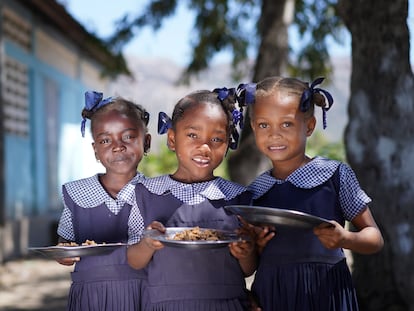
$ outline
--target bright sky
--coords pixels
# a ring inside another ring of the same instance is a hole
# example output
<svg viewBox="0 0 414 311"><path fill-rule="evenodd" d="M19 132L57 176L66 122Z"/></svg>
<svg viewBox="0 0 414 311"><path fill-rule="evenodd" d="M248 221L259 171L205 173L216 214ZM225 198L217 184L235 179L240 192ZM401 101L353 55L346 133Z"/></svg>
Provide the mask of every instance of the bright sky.
<svg viewBox="0 0 414 311"><path fill-rule="evenodd" d="M193 23L193 17L186 9L186 7L181 6L178 11L173 17L164 19L162 28L155 32L148 27L144 28L126 47L124 52L128 54L132 54L143 57L163 57L173 59L178 63L184 65L189 60L191 51L189 40ZM108 36L114 32L114 22L124 15L127 12L132 15L143 10L143 5L149 1L125 0L65 0L67 10L90 31L94 32L103 38Z"/></svg>
<svg viewBox="0 0 414 311"><path fill-rule="evenodd" d="M180 65L186 65L190 59L191 53L191 47L190 42L192 33L193 21L193 16L185 6L181 5L178 10L177 14L164 20L162 27L156 33L146 26L126 47L124 51L127 54L132 54L142 57L160 57L172 59ZM65 3L68 11L90 31L96 33L99 37L103 38L110 35L114 30L114 22L124 15L127 12L133 16L135 12L142 12L143 6L149 1L127 0L60 0L61 3ZM332 55L350 56L350 36L346 32L345 45L339 45L334 42L329 43ZM414 7L410 5L409 20L410 28L414 22L413 15ZM229 59L228 55L222 53L213 60L220 60ZM414 47L411 50L411 59L414 60Z"/></svg>

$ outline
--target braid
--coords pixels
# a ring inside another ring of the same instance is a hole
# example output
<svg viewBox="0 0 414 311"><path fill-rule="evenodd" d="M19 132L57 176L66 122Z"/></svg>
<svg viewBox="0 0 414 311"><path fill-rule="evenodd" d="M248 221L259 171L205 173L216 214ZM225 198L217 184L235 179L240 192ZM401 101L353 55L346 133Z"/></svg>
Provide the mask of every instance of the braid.
<svg viewBox="0 0 414 311"><path fill-rule="evenodd" d="M94 127L95 121L99 115L104 114L110 111L116 111L129 117L136 120L137 122L141 123L146 132L148 131L149 113L140 105L134 103L121 97L117 97L107 104L103 106L96 110L91 110L83 109L81 114L83 118L88 118L91 122L91 131Z"/></svg>

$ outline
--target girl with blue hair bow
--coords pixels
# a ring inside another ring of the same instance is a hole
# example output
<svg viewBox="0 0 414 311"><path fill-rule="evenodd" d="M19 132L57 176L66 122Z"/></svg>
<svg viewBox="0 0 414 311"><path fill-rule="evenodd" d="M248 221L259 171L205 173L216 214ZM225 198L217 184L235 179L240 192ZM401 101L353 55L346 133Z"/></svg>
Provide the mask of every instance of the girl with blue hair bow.
<svg viewBox="0 0 414 311"><path fill-rule="evenodd" d="M137 242L143 229L143 221L136 205L135 194L135 185L143 180L144 176L136 170L145 152L149 151L151 138L147 130L149 115L144 108L122 98L111 98L103 99L102 93L87 91L85 95L85 107L82 112L81 132L84 137L86 120L90 118L93 141L92 145L96 158L105 168L105 173L66 183L62 186L62 193L64 208L59 223L57 232L61 243L73 242L80 245L88 239L100 244L105 243L115 243L132 244ZM67 310L109 311L124 310L141 310L142 282L146 277L144 272L132 269L127 263L126 246L122 245L110 253L88 256L56 259L63 265L75 265L74 272L71 273L72 282L68 298Z"/></svg>
<svg viewBox="0 0 414 311"><path fill-rule="evenodd" d="M257 241L260 259L252 289L263 310L306 311L353 311L358 310L356 295L344 253L343 248L363 254L371 254L379 251L383 245L383 239L368 206L371 200L361 188L352 169L344 163L317 156L313 158L308 157L305 152L307 138L311 136L316 126L314 111L315 106L321 107L323 114L323 127L326 128L326 113L333 104L333 98L327 91L316 86L322 82L323 78L316 79L311 85L294 78L268 77L257 84L254 104L250 107L251 124L258 148L271 162L273 167L255 179L249 187L253 194L253 205L297 211L328 219L329 223L312 228L302 228L280 224L259 227ZM357 230L353 233L344 228L346 220L351 222Z"/></svg>
<svg viewBox="0 0 414 311"><path fill-rule="evenodd" d="M164 113L160 113L159 132L167 134L167 147L177 155L178 167L173 174L150 178L137 186L137 194L138 204L146 227L165 232L166 227L198 227L233 231L240 227L238 218L226 212L223 206L234 204L249 204L251 196L245 187L214 175L214 171L222 162L229 149L236 148L238 135L236 127L242 119L242 115L235 107L235 90L223 88L212 91L198 91L188 94L176 104L171 119ZM148 272L147 301L144 305L144 310L209 311L247 310L249 303L245 281L245 277L253 273L256 266L256 254L253 241L243 241L230 243L229 247L209 249L190 249L165 246L161 242L144 235L139 243L128 248L128 262L137 269L145 268Z"/></svg>

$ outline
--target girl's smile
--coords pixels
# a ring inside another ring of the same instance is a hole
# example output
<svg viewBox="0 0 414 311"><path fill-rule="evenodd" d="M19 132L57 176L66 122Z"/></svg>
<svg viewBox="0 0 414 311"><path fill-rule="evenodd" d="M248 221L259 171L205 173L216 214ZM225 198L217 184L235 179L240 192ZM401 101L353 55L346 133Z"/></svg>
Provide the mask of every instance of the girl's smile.
<svg viewBox="0 0 414 311"><path fill-rule="evenodd" d="M260 151L269 158L272 162L275 172L285 172L280 176L285 178L296 168L302 163L305 150L307 137L311 135L315 126L315 117L306 118L299 108L298 98L290 95L282 91L277 91L270 95L256 98L256 102L253 108L253 116L251 121L251 125L256 139L256 143Z"/></svg>
<svg viewBox="0 0 414 311"><path fill-rule="evenodd" d="M228 132L227 134L228 122L227 117L221 106L202 102L188 109L177 123L174 129L168 129L168 145L170 149L176 152L179 163L179 167L172 177L177 180L184 182L200 182L210 180L214 178L213 172L222 161L228 148Z"/></svg>

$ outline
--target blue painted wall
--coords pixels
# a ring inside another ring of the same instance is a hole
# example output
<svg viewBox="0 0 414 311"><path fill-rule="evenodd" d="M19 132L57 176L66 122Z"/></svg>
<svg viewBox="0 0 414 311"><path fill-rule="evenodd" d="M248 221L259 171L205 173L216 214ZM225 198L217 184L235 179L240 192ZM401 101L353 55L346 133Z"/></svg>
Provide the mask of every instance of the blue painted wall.
<svg viewBox="0 0 414 311"><path fill-rule="evenodd" d="M44 82L46 78L54 81L58 88L58 123L58 134L59 138L63 128L80 126L80 113L83 106L83 95L87 87L78 80L73 79L63 74L52 67L36 58L33 54L29 54L12 43L5 41L5 54L28 66L30 74L30 111L30 135L27 139L12 135L6 135L5 140L6 195L5 201L6 207L6 219L11 220L23 215L29 216L46 214L55 211L60 211L60 206L51 206L49 201L50 191L60 193L60 184L64 182L58 169L55 173L58 180L58 187L54 189L48 189L47 178L50 168L47 162L46 143L46 121ZM61 155L62 149L67 150L63 145L67 142L59 140L57 159L62 159ZM64 167L66 163L58 163L58 168ZM80 131L77 139L81 139ZM74 173L73 178L79 177Z"/></svg>

